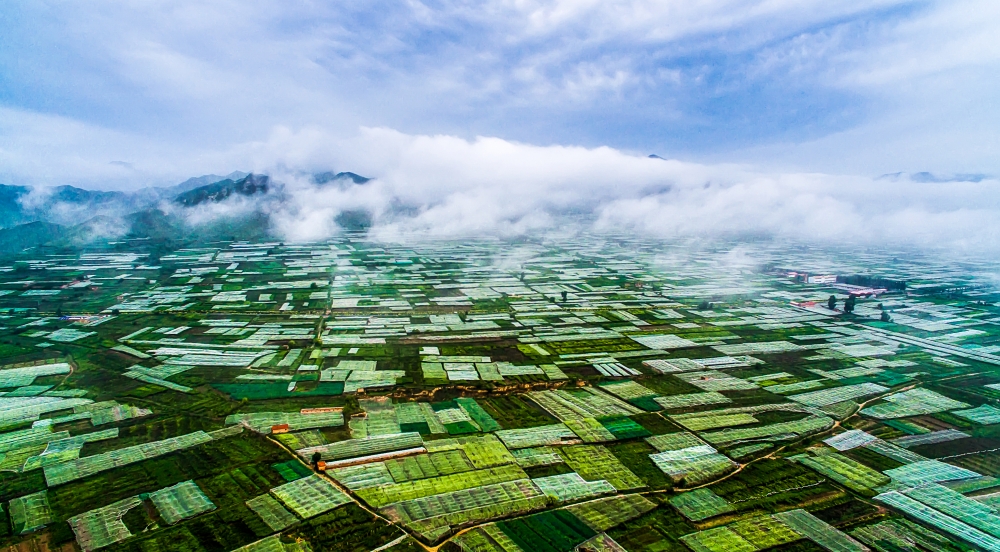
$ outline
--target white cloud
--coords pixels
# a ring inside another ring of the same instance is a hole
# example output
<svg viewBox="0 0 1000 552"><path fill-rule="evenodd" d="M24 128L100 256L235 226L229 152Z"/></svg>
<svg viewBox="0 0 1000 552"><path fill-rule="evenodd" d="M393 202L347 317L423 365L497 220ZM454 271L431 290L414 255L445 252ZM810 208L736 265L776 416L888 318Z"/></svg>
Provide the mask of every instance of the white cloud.
<svg viewBox="0 0 1000 552"><path fill-rule="evenodd" d="M316 240L338 232L334 218L343 211L363 210L373 213L376 236L397 241L425 237L463 237L522 234L565 229L568 223L599 231L631 230L647 236L708 238L753 235L821 242L954 248L961 251L995 250L1000 242L1000 182L992 178L976 182L915 182L905 177L889 179L810 173L765 172L751 167L726 164L711 165L648 158L614 149L531 145L484 137L468 140L450 136L409 135L388 129L365 129L351 140L336 139L314 129L299 133L283 130L268 144L275 179L285 183L286 201L269 207L277 231L290 240ZM376 179L366 185L316 186L292 169L316 170L322 161L343 167L347 159L354 160L356 171Z"/></svg>
<svg viewBox="0 0 1000 552"><path fill-rule="evenodd" d="M415 135L384 128L365 128L346 138L313 126L298 130L277 126L265 140L238 144L225 151L201 152L184 166L202 166L202 172L224 173L234 167L265 173L284 185L283 198L270 197L266 206L276 231L292 242L321 239L340 231L334 219L343 211L370 211L374 216L376 235L386 239L523 234L567 229L567 214L585 217L582 227L604 231L629 230L652 236L716 237L754 234L811 241L937 246L994 251L1000 243L1000 182L990 177L979 182L914 182L907 178L881 179L859 176L767 170L749 165L712 164L656 159L607 147L539 146L490 137L467 139L446 135ZM88 165L86 155L75 165L75 131L87 136L97 133L120 153L135 154L152 145L132 142L129 136L71 124L58 119L25 117L17 113L25 128L38 128L39 140L54 126L68 142L49 145L59 170L95 171L108 181L166 170L170 165L147 164L129 168L114 164ZM302 175L331 169L352 171L376 179L365 185L317 186ZM259 207L240 198L186 212L189 221L199 223ZM0 150L4 160L17 166L17 150Z"/></svg>

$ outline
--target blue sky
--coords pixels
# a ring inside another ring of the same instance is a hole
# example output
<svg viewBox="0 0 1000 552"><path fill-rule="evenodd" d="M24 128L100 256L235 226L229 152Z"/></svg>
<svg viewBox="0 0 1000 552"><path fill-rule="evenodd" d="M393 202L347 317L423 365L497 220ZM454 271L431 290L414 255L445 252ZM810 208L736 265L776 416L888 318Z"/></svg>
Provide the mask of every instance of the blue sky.
<svg viewBox="0 0 1000 552"><path fill-rule="evenodd" d="M279 167L300 170L389 170L346 154L365 128L385 128L408 136L441 135L470 140L483 136L536 146L612 147L631 155L653 154L698 163L747 165L768 173L803 172L873 176L891 172L1000 173L998 83L1000 56L1000 5L994 1L905 1L667 0L320 2L221 1L206 3L153 1L80 3L12 0L0 6L0 182L23 184L63 184L119 188L174 182L191 175Z"/></svg>

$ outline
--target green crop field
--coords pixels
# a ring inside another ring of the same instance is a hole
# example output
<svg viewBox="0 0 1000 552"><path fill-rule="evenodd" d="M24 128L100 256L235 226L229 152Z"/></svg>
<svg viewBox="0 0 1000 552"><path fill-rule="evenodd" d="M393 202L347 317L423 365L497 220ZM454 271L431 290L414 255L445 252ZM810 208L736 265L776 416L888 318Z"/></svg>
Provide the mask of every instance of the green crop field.
<svg viewBox="0 0 1000 552"><path fill-rule="evenodd" d="M653 240L438 240L400 245L353 233L313 243L197 236L165 243L127 237L87 245L33 246L10 253L0 264L0 543L17 550L317 552L321 550L408 552L436 546L443 552L569 552L575 549L688 552L965 550L1000 546L1000 415L999 293L993 291L992 264L966 265L872 249L847 255L754 242L768 263L734 270L726 251ZM854 296L854 311L843 310L850 292L869 286L886 290ZM829 267L830 276L810 281L816 266Z"/></svg>

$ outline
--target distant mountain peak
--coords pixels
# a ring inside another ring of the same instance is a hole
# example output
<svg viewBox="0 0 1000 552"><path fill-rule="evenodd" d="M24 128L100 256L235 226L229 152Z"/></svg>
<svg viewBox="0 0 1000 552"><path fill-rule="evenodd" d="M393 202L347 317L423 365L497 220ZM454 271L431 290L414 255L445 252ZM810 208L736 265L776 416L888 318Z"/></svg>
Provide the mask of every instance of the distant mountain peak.
<svg viewBox="0 0 1000 552"><path fill-rule="evenodd" d="M251 173L238 180L227 179L195 188L180 194L173 200L177 203L189 207L208 202L221 202L234 195L250 196L258 194L267 194L269 187L269 176Z"/></svg>
<svg viewBox="0 0 1000 552"><path fill-rule="evenodd" d="M179 184L172 186L166 189L176 195L196 188L225 180L237 181L243 179L251 173L241 171L234 171L226 175L222 176L211 174L190 178Z"/></svg>
<svg viewBox="0 0 1000 552"><path fill-rule="evenodd" d="M904 178L917 183L936 183L959 182L980 182L991 177L990 175L979 173L956 174L948 175L937 174L925 171L913 173L900 172L884 174L878 177L878 180L887 180L896 181Z"/></svg>
<svg viewBox="0 0 1000 552"><path fill-rule="evenodd" d="M349 180L355 184L364 184L370 181L371 179L352 172L341 172L335 173L331 171L320 173L312 175L312 181L317 184L321 185L337 181L344 181Z"/></svg>

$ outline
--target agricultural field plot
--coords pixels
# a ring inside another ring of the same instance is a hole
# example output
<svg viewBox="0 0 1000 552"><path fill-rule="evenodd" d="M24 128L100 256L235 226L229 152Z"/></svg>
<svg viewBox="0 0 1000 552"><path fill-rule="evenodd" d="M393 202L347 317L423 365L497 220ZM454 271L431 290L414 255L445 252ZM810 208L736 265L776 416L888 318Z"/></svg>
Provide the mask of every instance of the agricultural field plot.
<svg viewBox="0 0 1000 552"><path fill-rule="evenodd" d="M853 529L851 535L867 545L880 549L888 548L908 551L929 550L940 550L952 552L966 549L963 545L913 522L902 518L882 522Z"/></svg>
<svg viewBox="0 0 1000 552"><path fill-rule="evenodd" d="M715 445L730 445L748 441L764 439L782 440L797 439L810 434L826 430L833 426L834 420L825 416L810 416L796 421L784 422L748 428L731 428L703 433L699 436L709 443Z"/></svg>
<svg viewBox="0 0 1000 552"><path fill-rule="evenodd" d="M673 376L683 381L708 392L729 391L743 391L756 389L760 386L753 382L747 381L727 374L722 372L708 371L700 371L698 372L689 372L673 374Z"/></svg>
<svg viewBox="0 0 1000 552"><path fill-rule="evenodd" d="M401 432L407 433L417 432L423 435L428 434L446 434L447 430L435 413L433 408L429 403L423 402L394 403L396 418Z"/></svg>
<svg viewBox="0 0 1000 552"><path fill-rule="evenodd" d="M978 424L985 425L1000 424L1000 409L987 405L982 405L973 409L959 410L953 410L951 414Z"/></svg>
<svg viewBox="0 0 1000 552"><path fill-rule="evenodd" d="M354 458L395 451L422 448L424 443L419 433L414 432L373 436L359 439L353 439L300 449L296 452L305 458L310 458L314 453L319 453L322 459L327 462Z"/></svg>
<svg viewBox="0 0 1000 552"><path fill-rule="evenodd" d="M708 392L676 395L655 397L654 400L660 407L667 410L700 406L731 403L731 399L720 393L713 391Z"/></svg>
<svg viewBox="0 0 1000 552"><path fill-rule="evenodd" d="M470 462L464 451L457 449L388 460L383 463L394 482L399 483L406 481L459 473L475 470L475 466Z"/></svg>
<svg viewBox="0 0 1000 552"><path fill-rule="evenodd" d="M659 394L631 380L605 383L601 385L601 389L644 410L653 411L663 408L654 400Z"/></svg>
<svg viewBox="0 0 1000 552"><path fill-rule="evenodd" d="M299 541L287 542L283 541L280 535L274 535L246 545L236 549L232 552L313 552L313 550L306 541L297 542Z"/></svg>
<svg viewBox="0 0 1000 552"><path fill-rule="evenodd" d="M897 492L892 491L877 495L874 499L898 509L908 516L942 531L950 536L988 550L1000 549L1000 539L985 533L933 508Z"/></svg>
<svg viewBox="0 0 1000 552"><path fill-rule="evenodd" d="M569 510L554 510L550 512L542 513L510 521L500 521L495 525L512 541L523 550L527 550L543 552L557 552L571 549L595 536L595 532L578 518Z"/></svg>
<svg viewBox="0 0 1000 552"><path fill-rule="evenodd" d="M879 439L861 430L849 430L824 440L825 444L841 452L868 445Z"/></svg>
<svg viewBox="0 0 1000 552"><path fill-rule="evenodd" d="M689 486L699 484L713 479L736 468L736 463L709 445L700 445L674 450L668 450L650 455L650 458L663 473L669 476L677 483Z"/></svg>
<svg viewBox="0 0 1000 552"><path fill-rule="evenodd" d="M694 552L754 552L759 549L727 526L723 526L693 533L679 538L683 543Z"/></svg>
<svg viewBox="0 0 1000 552"><path fill-rule="evenodd" d="M902 490L902 494L919 501L928 506L953 517L971 526L995 537L1000 535L1000 517L996 516L991 508L986 505L941 485L933 484L927 484L918 487Z"/></svg>
<svg viewBox="0 0 1000 552"><path fill-rule="evenodd" d="M245 503L255 513L274 531L281 531L298 522L298 518L290 512L273 497L269 494L265 494L250 500Z"/></svg>
<svg viewBox="0 0 1000 552"><path fill-rule="evenodd" d="M535 511L543 508L550 503L550 495L545 493L530 480L516 480L508 482L479 486L402 501L382 509L386 516L423 535L430 541L438 540L455 526L492 520Z"/></svg>
<svg viewBox="0 0 1000 552"><path fill-rule="evenodd" d="M796 509L774 514L773 517L797 533L817 544L827 551L834 552L864 552L866 547L850 536L844 533L810 513L802 509Z"/></svg>
<svg viewBox="0 0 1000 552"><path fill-rule="evenodd" d="M271 489L271 494L280 501L290 510L301 518L306 519L321 514L351 501L350 497L346 495L321 476L313 475Z"/></svg>
<svg viewBox="0 0 1000 552"><path fill-rule="evenodd" d="M501 425L482 408L474 398L458 398L454 400L458 405L472 420L480 432L491 432L502 429Z"/></svg>
<svg viewBox="0 0 1000 552"><path fill-rule="evenodd" d="M488 524L481 527L477 527L473 529L455 537L452 541L462 550L468 552L491 551L518 552L523 550L516 544L494 524Z"/></svg>
<svg viewBox="0 0 1000 552"><path fill-rule="evenodd" d="M124 540L132 536L127 526L123 523L122 518L129 510L141 505L143 501L137 497L130 497L98 509L89 511L68 520L76 536L77 542L85 552L89 552Z"/></svg>
<svg viewBox="0 0 1000 552"><path fill-rule="evenodd" d="M289 460L289 461L273 464L271 467L286 481L293 481L311 474L313 472L297 460Z"/></svg>
<svg viewBox="0 0 1000 552"><path fill-rule="evenodd" d="M767 242L754 243L770 264L755 271L734 271L724 252L653 239L441 240L403 246L349 232L328 241L310 243L177 237L168 242L133 239L76 247L37 246L0 261L0 546L24 550L189 550L402 552L423 548L516 552L588 550L798 551L935 550L959 552L999 540L1000 415L995 367L1000 366L1000 294L977 275L997 272L995 264L958 265L900 254L798 250ZM870 286L879 298L855 295L855 311L843 312L847 296Z"/></svg>
<svg viewBox="0 0 1000 552"><path fill-rule="evenodd" d="M162 489L149 494L149 498L156 507L164 521L168 524L172 525L182 520L216 508L211 501L193 481L185 481L173 486Z"/></svg>
<svg viewBox="0 0 1000 552"><path fill-rule="evenodd" d="M772 393L785 395L799 393L823 387L826 385L822 380L808 380L793 383L769 385L765 387L766 390Z"/></svg>
<svg viewBox="0 0 1000 552"><path fill-rule="evenodd" d="M893 479L909 485L919 485L929 483L977 478L981 476L981 474L937 460L926 460L920 462L910 463L899 467L884 471L885 474Z"/></svg>
<svg viewBox="0 0 1000 552"><path fill-rule="evenodd" d="M584 502L566 507L566 510L572 513L595 531L606 531L620 524L643 515L656 508L656 504L639 494L629 494L603 498Z"/></svg>
<svg viewBox="0 0 1000 552"><path fill-rule="evenodd" d="M496 431L496 436L510 449L516 449L578 442L578 436L563 423L531 428Z"/></svg>
<svg viewBox="0 0 1000 552"><path fill-rule="evenodd" d="M646 483L626 467L605 447L598 445L578 445L559 448L559 452L564 458L567 465L587 481L594 481L605 480L619 491L623 491L645 487Z"/></svg>
<svg viewBox="0 0 1000 552"><path fill-rule="evenodd" d="M566 420L563 423L585 443L597 443L613 441L616 439L615 435L599 421L594 418L579 418Z"/></svg>
<svg viewBox="0 0 1000 552"><path fill-rule="evenodd" d="M849 400L872 396L889 391L889 388L877 384L867 383L851 385L826 389L788 396L792 400L808 406L821 407Z"/></svg>
<svg viewBox="0 0 1000 552"><path fill-rule="evenodd" d="M370 505L377 508L398 502L482 486L528 478L525 472L515 464L495 467L398 483L367 488L357 491L358 496Z"/></svg>
<svg viewBox="0 0 1000 552"><path fill-rule="evenodd" d="M725 513L734 511L734 507L725 500L707 488L703 488L680 494L670 498L669 503L688 519L692 521L701 521Z"/></svg>
<svg viewBox="0 0 1000 552"><path fill-rule="evenodd" d="M776 516L760 516L741 520L726 526L738 535L758 549L765 549L802 539L802 535L783 522Z"/></svg>
<svg viewBox="0 0 1000 552"><path fill-rule="evenodd" d="M811 455L805 454L792 457L792 459L851 489L863 493L870 493L874 489L890 482L890 476L881 473L838 453L827 452L822 454Z"/></svg>
<svg viewBox="0 0 1000 552"><path fill-rule="evenodd" d="M719 345L712 347L716 350L724 354L731 355L765 354L772 354L801 351L802 347L793 343L781 340L783 341L758 342L728 345Z"/></svg>
<svg viewBox="0 0 1000 552"><path fill-rule="evenodd" d="M901 418L943 412L950 410L970 408L967 403L951 399L931 390L920 388L910 390L882 397L885 402L871 406L862 410L862 414L878 419L886 419Z"/></svg>
<svg viewBox="0 0 1000 552"><path fill-rule="evenodd" d="M31 532L43 527L52 521L52 513L50 508L46 491L39 492L12 499L8 504L9 517L15 533L22 534Z"/></svg>
<svg viewBox="0 0 1000 552"><path fill-rule="evenodd" d="M752 414L746 413L723 413L717 414L710 411L702 414L692 414L671 416L672 420L690 431L701 431L713 429L751 424L759 422Z"/></svg>
<svg viewBox="0 0 1000 552"><path fill-rule="evenodd" d="M590 481L584 480L577 472L532 479L532 482L547 496L559 503L566 503L607 494L613 494L618 490L605 480Z"/></svg>
<svg viewBox="0 0 1000 552"><path fill-rule="evenodd" d="M282 430L294 431L326 427L344 426L344 419L342 411L311 413L262 412L230 415L226 419L226 425L241 424L260 433L271 433L274 426L288 426Z"/></svg>
<svg viewBox="0 0 1000 552"><path fill-rule="evenodd" d="M209 442L213 439L209 434L201 431L193 433L150 443L120 449L101 454L44 467L44 471L46 482L50 487L81 479L100 472L146 460Z"/></svg>
<svg viewBox="0 0 1000 552"><path fill-rule="evenodd" d="M328 444L326 438L320 430L306 430L289 433L282 433L275 435L276 439L282 444L292 450L296 450Z"/></svg>
<svg viewBox="0 0 1000 552"><path fill-rule="evenodd" d="M517 464L523 468L528 468L552 465L564 462L563 458L554 447L538 447L536 448L514 449L511 453L515 459Z"/></svg>
<svg viewBox="0 0 1000 552"><path fill-rule="evenodd" d="M996 452L980 452L973 454L968 454L946 459L949 463L984 475L984 477L996 477L1000 476L1000 455ZM986 479L981 479L980 484L985 484ZM959 483L948 483L954 485Z"/></svg>
<svg viewBox="0 0 1000 552"><path fill-rule="evenodd" d="M375 462L370 463L327 470L327 473L341 484L354 491L381 485L391 484L396 482L390 473L384 462Z"/></svg>
<svg viewBox="0 0 1000 552"><path fill-rule="evenodd" d="M495 435L483 435L481 436L470 436L436 440L425 443L427 451L432 453L453 450L461 450L476 469L480 469L516 463L513 455Z"/></svg>
<svg viewBox="0 0 1000 552"><path fill-rule="evenodd" d="M649 436L653 433L642 425L631 418L622 416L620 417L607 417L596 420L613 435L614 439L621 440L640 438Z"/></svg>
<svg viewBox="0 0 1000 552"><path fill-rule="evenodd" d="M894 438L890 441L895 445L907 448L942 443L970 437L968 433L953 429L947 429L936 431L928 431L921 433Z"/></svg>
<svg viewBox="0 0 1000 552"><path fill-rule="evenodd" d="M529 398L556 418L562 421L583 418L594 418L612 416L625 416L638 414L643 411L611 395L590 387L585 387L581 389L533 392L528 394Z"/></svg>
<svg viewBox="0 0 1000 552"><path fill-rule="evenodd" d="M658 452L677 450L705 445L706 443L690 432L683 432L672 433L647 437L646 442L653 446Z"/></svg>
<svg viewBox="0 0 1000 552"><path fill-rule="evenodd" d="M865 445L864 449L873 452L897 462L905 464L920 462L928 459L917 453L880 439L877 439Z"/></svg>

